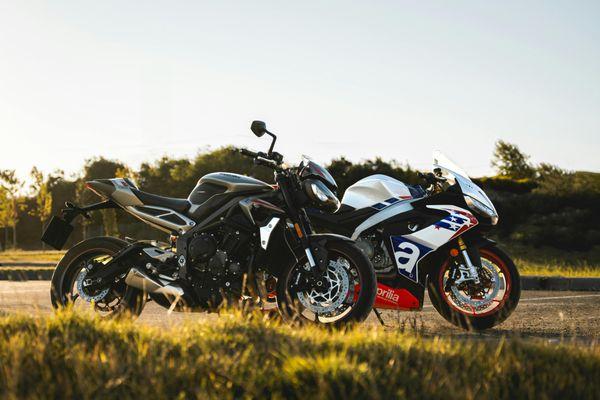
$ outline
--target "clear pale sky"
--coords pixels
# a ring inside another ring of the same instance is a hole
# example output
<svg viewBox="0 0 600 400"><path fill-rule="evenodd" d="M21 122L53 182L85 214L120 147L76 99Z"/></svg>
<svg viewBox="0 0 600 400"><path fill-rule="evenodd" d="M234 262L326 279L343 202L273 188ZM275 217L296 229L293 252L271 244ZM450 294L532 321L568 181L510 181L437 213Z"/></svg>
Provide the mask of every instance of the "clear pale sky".
<svg viewBox="0 0 600 400"><path fill-rule="evenodd" d="M600 1L424 1L300 1L55 1L0 0L0 169L13 168L24 178L34 164L48 172L58 168L70 173L78 172L86 158L99 155L119 159L134 167L163 155L194 156L200 149L230 144L265 150L268 141L256 139L247 128L253 119L263 119L279 136L277 149L292 160L305 153L322 162L344 154L354 161L375 156L406 162L421 169L429 167L432 150L440 149L474 175L491 173L490 160L495 140L502 139L516 143L537 162L548 161L569 169L600 170Z"/></svg>

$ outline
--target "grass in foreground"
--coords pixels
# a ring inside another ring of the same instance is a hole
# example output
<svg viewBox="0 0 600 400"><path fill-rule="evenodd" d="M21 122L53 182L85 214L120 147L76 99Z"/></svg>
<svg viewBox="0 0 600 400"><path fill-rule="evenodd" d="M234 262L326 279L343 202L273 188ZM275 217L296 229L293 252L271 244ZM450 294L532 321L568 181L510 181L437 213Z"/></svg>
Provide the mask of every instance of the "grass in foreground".
<svg viewBox="0 0 600 400"><path fill-rule="evenodd" d="M553 398L594 398L600 391L600 348L515 341L465 341L437 338L429 339L361 327L346 332L328 331L315 327L293 328L255 316L225 315L212 324L187 325L165 330L138 326L128 321L103 321L66 312L51 317L36 319L15 315L0 317L0 397L5 398L277 398Z"/></svg>

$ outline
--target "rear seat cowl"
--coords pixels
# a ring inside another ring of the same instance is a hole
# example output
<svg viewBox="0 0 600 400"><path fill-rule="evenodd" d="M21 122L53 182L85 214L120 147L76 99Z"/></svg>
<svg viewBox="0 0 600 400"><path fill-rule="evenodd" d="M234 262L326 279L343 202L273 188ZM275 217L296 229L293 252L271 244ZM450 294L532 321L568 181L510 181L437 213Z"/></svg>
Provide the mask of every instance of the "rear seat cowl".
<svg viewBox="0 0 600 400"><path fill-rule="evenodd" d="M110 197L116 190L114 184L108 179L99 179L97 180L87 181L86 186L95 193L102 197Z"/></svg>

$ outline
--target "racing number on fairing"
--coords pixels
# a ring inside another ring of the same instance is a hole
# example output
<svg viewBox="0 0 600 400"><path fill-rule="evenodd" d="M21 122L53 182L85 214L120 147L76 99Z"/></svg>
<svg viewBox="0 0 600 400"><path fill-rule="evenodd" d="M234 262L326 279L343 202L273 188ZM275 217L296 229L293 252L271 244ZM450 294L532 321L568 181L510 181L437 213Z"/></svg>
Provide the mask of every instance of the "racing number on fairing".
<svg viewBox="0 0 600 400"><path fill-rule="evenodd" d="M419 260L432 250L427 247L411 241L400 236L391 236L392 247L394 252L394 257L399 273L413 281L418 282L418 270L417 265Z"/></svg>

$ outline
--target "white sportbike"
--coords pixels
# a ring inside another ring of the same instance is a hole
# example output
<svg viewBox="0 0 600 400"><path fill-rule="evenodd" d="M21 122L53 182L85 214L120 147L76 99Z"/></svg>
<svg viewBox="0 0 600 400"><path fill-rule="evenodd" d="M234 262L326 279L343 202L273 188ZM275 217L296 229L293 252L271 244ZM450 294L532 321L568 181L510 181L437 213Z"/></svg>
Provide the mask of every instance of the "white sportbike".
<svg viewBox="0 0 600 400"><path fill-rule="evenodd" d="M377 275L378 285L375 309L421 310L426 286L434 307L445 319L462 328L480 330L489 328L505 320L517 306L520 296L520 276L512 259L492 241L485 237L485 233L498 223L498 214L493 204L481 188L476 185L463 170L440 153L435 152L433 173L420 174L427 184L426 190L419 186L411 186L385 175L372 175L357 182L346 190L340 210L332 215L313 209L307 210L314 227L351 237L371 260Z"/></svg>

